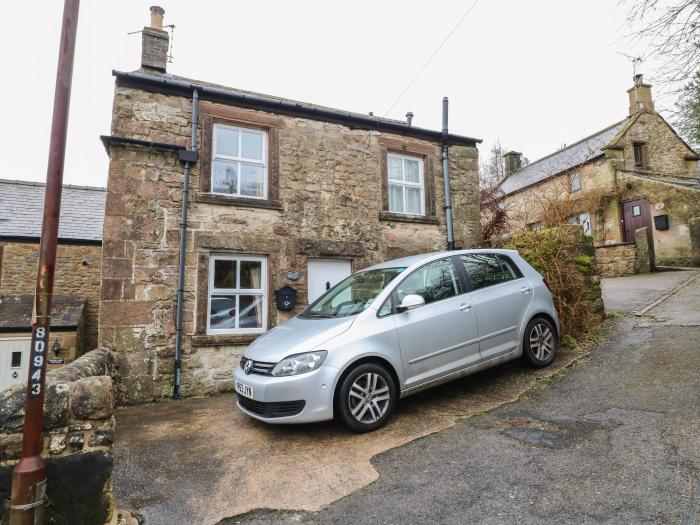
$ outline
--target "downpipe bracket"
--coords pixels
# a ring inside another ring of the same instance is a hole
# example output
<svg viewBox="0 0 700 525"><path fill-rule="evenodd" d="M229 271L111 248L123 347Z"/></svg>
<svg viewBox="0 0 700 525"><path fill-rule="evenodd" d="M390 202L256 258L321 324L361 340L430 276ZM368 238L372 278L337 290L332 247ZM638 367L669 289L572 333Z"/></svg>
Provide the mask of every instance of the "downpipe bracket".
<svg viewBox="0 0 700 525"><path fill-rule="evenodd" d="M182 149L178 151L178 157L180 161L184 162L188 162L192 164L196 163L198 159L198 153L193 150Z"/></svg>

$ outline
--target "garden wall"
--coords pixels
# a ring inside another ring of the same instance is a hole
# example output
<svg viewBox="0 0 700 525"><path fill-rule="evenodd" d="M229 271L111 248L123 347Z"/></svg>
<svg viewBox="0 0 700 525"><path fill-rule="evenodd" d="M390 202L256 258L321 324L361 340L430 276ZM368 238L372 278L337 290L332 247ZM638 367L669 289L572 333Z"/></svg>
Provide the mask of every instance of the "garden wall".
<svg viewBox="0 0 700 525"><path fill-rule="evenodd" d="M73 362L47 374L42 454L47 466L47 496L50 503L46 508L47 523L73 525L100 525L110 520L113 507L111 480L113 460L114 412L113 354L105 349L95 349ZM0 392L0 500L5 501L10 497L12 470L20 458L25 396L24 385L16 385ZM3 505L0 511L0 523L8 523L7 508Z"/></svg>
<svg viewBox="0 0 700 525"><path fill-rule="evenodd" d="M700 266L700 217L696 217L689 220L689 231L691 242L691 259L690 263L695 266Z"/></svg>
<svg viewBox="0 0 700 525"><path fill-rule="evenodd" d="M601 277L620 277L634 274L635 270L636 248L634 243L617 243L613 244L594 247L598 266L598 272Z"/></svg>
<svg viewBox="0 0 700 525"><path fill-rule="evenodd" d="M599 277L621 277L639 273L654 272L655 266L654 244L650 240L648 228L644 227L635 231L635 241L627 243L618 243L596 246L595 251L598 268Z"/></svg>

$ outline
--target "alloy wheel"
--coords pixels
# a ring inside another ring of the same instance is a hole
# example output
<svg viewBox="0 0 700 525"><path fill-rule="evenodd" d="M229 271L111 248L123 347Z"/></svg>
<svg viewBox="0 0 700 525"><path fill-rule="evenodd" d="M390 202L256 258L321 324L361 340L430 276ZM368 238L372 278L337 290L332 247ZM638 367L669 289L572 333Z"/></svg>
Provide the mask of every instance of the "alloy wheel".
<svg viewBox="0 0 700 525"><path fill-rule="evenodd" d="M554 335L549 327L543 323L536 323L530 332L529 339L531 352L537 360L544 362L548 360L554 352Z"/></svg>
<svg viewBox="0 0 700 525"><path fill-rule="evenodd" d="M375 422L384 416L389 407L390 401L390 394L389 387L383 377L376 373L369 372L361 375L356 379L350 388L348 397L348 401L351 414L358 421L365 424L370 424Z"/></svg>

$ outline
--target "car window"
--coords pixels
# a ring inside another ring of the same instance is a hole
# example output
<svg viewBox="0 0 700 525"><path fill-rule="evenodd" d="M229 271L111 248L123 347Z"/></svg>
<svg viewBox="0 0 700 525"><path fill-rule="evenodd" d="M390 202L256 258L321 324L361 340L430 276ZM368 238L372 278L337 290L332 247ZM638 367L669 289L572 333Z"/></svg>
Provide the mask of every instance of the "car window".
<svg viewBox="0 0 700 525"><path fill-rule="evenodd" d="M472 284L474 289L479 289L516 279L522 276L519 270L510 259L501 257L494 254L480 254L467 254L459 256L464 264L466 272Z"/></svg>
<svg viewBox="0 0 700 525"><path fill-rule="evenodd" d="M298 315L303 318L323 318L344 317L357 314L365 310L391 281L403 272L405 268L384 268L364 271L353 274L333 287Z"/></svg>
<svg viewBox="0 0 700 525"><path fill-rule="evenodd" d="M422 296L427 304L454 296L463 293L461 284L454 266L450 258L446 258L429 263L414 272L397 286L398 301L401 302L406 295L414 294Z"/></svg>
<svg viewBox="0 0 700 525"><path fill-rule="evenodd" d="M523 277L522 273L515 263L508 257L504 255L498 254L496 256L502 267L505 273L510 276L511 279L515 279Z"/></svg>
<svg viewBox="0 0 700 525"><path fill-rule="evenodd" d="M384 303L377 313L378 317L384 317L393 313L393 303L391 294Z"/></svg>

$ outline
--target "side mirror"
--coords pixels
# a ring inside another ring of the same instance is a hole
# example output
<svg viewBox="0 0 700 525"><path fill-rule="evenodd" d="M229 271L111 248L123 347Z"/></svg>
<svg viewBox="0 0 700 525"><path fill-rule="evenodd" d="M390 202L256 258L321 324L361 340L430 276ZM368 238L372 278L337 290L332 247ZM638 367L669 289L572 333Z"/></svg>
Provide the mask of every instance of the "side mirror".
<svg viewBox="0 0 700 525"><path fill-rule="evenodd" d="M404 297L400 305L395 309L400 313L417 308L421 306L425 305L425 301L423 297L419 295L415 294L409 294Z"/></svg>

